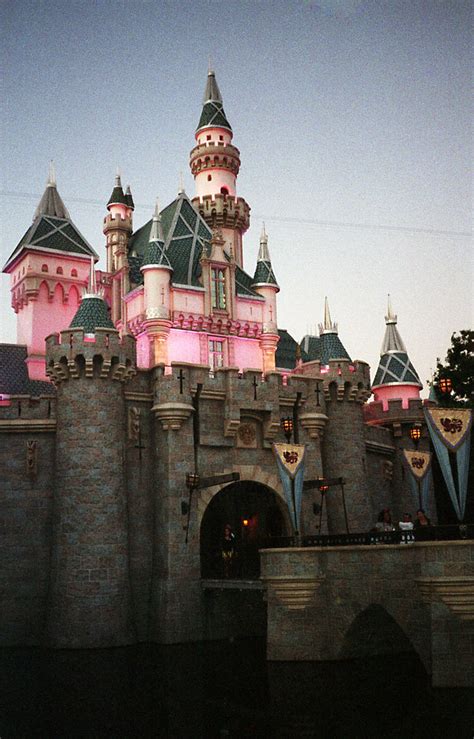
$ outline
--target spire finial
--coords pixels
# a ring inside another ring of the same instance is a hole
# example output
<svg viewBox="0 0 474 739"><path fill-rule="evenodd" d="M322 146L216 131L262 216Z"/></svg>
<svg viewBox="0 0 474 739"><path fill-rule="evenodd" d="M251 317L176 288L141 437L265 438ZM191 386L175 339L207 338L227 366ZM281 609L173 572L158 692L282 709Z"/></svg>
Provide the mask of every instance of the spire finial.
<svg viewBox="0 0 474 739"><path fill-rule="evenodd" d="M120 168L118 165L116 169L115 180L115 187L121 187L121 175Z"/></svg>
<svg viewBox="0 0 474 739"><path fill-rule="evenodd" d="M385 317L386 324L396 324L397 322L397 315L394 314L391 301L391 297L388 293L387 300L387 314Z"/></svg>
<svg viewBox="0 0 474 739"><path fill-rule="evenodd" d="M161 218L159 206L159 201L157 197L154 211L150 233L149 242L159 241L163 241L163 235L162 231Z"/></svg>
<svg viewBox="0 0 474 739"><path fill-rule="evenodd" d="M210 75L214 74L214 72L212 62L212 57L209 53L208 64L208 75Z"/></svg>
<svg viewBox="0 0 474 739"><path fill-rule="evenodd" d="M179 175L179 183L178 196L184 194L185 192L184 181L183 172L184 171L180 170Z"/></svg>
<svg viewBox="0 0 474 739"><path fill-rule="evenodd" d="M338 334L337 323L332 321L330 313L328 299L325 295L324 319L322 324L319 324L319 328L320 334L331 333Z"/></svg>
<svg viewBox="0 0 474 739"><path fill-rule="evenodd" d="M54 161L50 159L49 165L49 169L47 185L49 187L56 187L56 175Z"/></svg>
<svg viewBox="0 0 474 739"><path fill-rule="evenodd" d="M268 238L265 227L265 222L262 222L262 227L260 239L260 242L264 241L268 241Z"/></svg>
<svg viewBox="0 0 474 739"><path fill-rule="evenodd" d="M92 255L90 258L90 268L89 273L88 284L86 290L84 291L83 298L96 297L102 297L98 292L97 288L95 268L94 259Z"/></svg>
<svg viewBox="0 0 474 739"><path fill-rule="evenodd" d="M258 255L257 262L261 262L262 261L267 263L271 263L270 255L268 247L268 236L265 229L265 223L262 223L262 229L260 237L260 246Z"/></svg>

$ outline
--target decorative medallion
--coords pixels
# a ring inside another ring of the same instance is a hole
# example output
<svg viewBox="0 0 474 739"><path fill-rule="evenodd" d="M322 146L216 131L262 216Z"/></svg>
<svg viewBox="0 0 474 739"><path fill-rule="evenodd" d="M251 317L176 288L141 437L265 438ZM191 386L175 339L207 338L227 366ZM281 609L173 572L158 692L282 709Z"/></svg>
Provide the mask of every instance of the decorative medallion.
<svg viewBox="0 0 474 739"><path fill-rule="evenodd" d="M428 452L424 452L409 450L403 450L405 460L411 472L416 479L420 480L425 476L429 469L431 462L431 454Z"/></svg>
<svg viewBox="0 0 474 739"><path fill-rule="evenodd" d="M256 431L255 426L249 423L244 423L239 426L238 433L238 437L243 446L249 447L254 445L256 441Z"/></svg>

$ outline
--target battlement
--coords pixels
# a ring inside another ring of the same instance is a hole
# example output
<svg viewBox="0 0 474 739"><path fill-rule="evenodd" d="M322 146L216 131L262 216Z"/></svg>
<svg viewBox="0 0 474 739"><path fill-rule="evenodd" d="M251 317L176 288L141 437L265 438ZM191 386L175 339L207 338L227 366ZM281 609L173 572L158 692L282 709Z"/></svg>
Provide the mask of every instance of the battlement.
<svg viewBox="0 0 474 739"><path fill-rule="evenodd" d="M54 423L56 416L56 400L54 387L49 395L45 392L41 397L32 397L28 395L3 396L5 399L0 402L0 431L4 431L11 432L29 430L37 430L41 431L46 430L44 427ZM2 429L2 421L6 426Z"/></svg>
<svg viewBox="0 0 474 739"><path fill-rule="evenodd" d="M124 218L118 213L114 214L109 213L104 217L103 222L103 232L107 233L112 230L119 230L124 231L128 233L132 233L132 220L131 215Z"/></svg>
<svg viewBox="0 0 474 739"><path fill-rule="evenodd" d="M118 331L114 329L97 328L93 334L85 333L82 328L74 328L46 337L46 373L52 382L56 385L71 378L76 379L80 377L98 377L126 382L136 373L135 340L130 336L119 337Z"/></svg>
<svg viewBox="0 0 474 739"><path fill-rule="evenodd" d="M226 144L209 141L204 144L199 144L192 149L190 153L190 165L193 176L195 176L201 172L218 167L222 169L227 169L237 176L240 168L240 153L238 149L231 144Z"/></svg>
<svg viewBox="0 0 474 739"><path fill-rule="evenodd" d="M423 409L426 406L431 404L431 401L419 399L410 399L408 403L408 408L404 408L402 399L388 400L386 411L384 405L381 401L368 403L364 407L364 419L366 423L370 425L405 424L411 424L417 422L422 422L424 418Z"/></svg>
<svg viewBox="0 0 474 739"><path fill-rule="evenodd" d="M371 394L370 379L370 368L367 363L359 360L353 362L344 358L329 361L329 363L324 365L318 360L311 361L303 364L295 370L301 376L313 378L321 383L326 401L341 401L345 400L365 403Z"/></svg>
<svg viewBox="0 0 474 739"><path fill-rule="evenodd" d="M243 233L248 229L250 221L250 207L243 198L218 193L214 195L206 195L201 198L197 197L192 199L193 206L197 209L204 220L213 227L218 227L237 228Z"/></svg>

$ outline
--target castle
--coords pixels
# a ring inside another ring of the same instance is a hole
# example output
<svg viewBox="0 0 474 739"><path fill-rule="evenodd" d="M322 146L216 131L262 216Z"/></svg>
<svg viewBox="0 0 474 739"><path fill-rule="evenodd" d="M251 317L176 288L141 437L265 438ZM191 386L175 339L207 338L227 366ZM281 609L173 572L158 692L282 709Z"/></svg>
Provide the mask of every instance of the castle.
<svg viewBox="0 0 474 739"><path fill-rule="evenodd" d="M250 207L236 191L240 160L214 73L210 70L190 163L197 193L191 200L181 188L176 199L135 230L133 195L117 174L104 221L106 270L94 269L99 257L73 223L57 189L53 169L31 224L3 268L11 280L12 305L17 315L18 344L0 346L0 425L3 595L1 639L3 644L46 644L58 647L103 647L148 640L170 643L210 637L202 579L212 575L224 523L231 523L253 577L258 576L258 549L276 537L292 535L293 526L272 452L272 441L283 441L282 417L294 420L294 440L306 446L305 478L344 478L350 531L368 531L383 506L391 507L396 517L419 506L403 461L403 450L416 448L408 432L417 423L421 431L420 449L428 449L419 381L397 329L397 319L389 302L380 362L371 386L368 364L348 356L326 302L319 336L305 336L300 343L279 327L277 308L278 281L272 266L267 234L263 228L254 274L243 269L243 237L249 225ZM321 531L338 534L347 530L340 497L335 489L327 494ZM318 528L318 490L303 494L302 533L313 534ZM430 486L423 502L435 519ZM190 475L198 475L207 484L189 485Z"/></svg>

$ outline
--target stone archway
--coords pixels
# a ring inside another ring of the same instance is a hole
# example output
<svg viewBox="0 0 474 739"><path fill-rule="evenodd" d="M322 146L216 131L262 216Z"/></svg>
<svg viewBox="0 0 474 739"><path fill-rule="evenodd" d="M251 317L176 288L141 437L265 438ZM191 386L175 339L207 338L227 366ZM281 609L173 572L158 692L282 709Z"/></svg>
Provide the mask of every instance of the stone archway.
<svg viewBox="0 0 474 739"><path fill-rule="evenodd" d="M260 573L259 549L267 545L276 538L287 535L291 528L286 506L279 495L267 485L255 480L242 480L225 486L212 495L201 517L200 537L201 576L207 579L224 577L251 579L258 578ZM230 570L224 573L222 554L222 542L225 524L230 524L235 540L235 553Z"/></svg>

